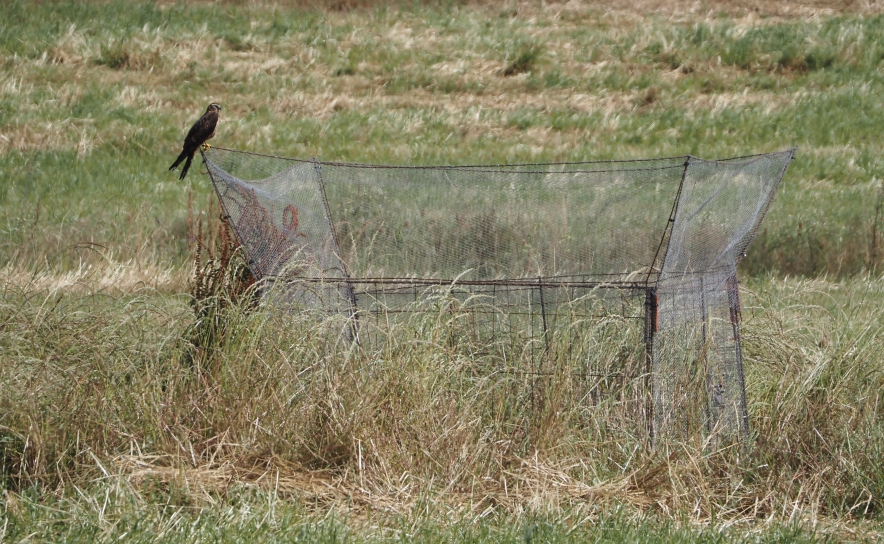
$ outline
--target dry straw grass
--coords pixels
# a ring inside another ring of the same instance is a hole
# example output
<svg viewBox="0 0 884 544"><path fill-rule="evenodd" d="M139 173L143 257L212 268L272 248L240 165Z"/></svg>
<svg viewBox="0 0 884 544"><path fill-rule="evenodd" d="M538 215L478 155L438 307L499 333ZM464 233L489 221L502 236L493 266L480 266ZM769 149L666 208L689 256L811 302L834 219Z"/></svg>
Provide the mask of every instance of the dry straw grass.
<svg viewBox="0 0 884 544"><path fill-rule="evenodd" d="M588 405L562 387L538 406L529 394L545 382L522 383L496 374L475 373L477 347L461 340L457 318L432 311L401 321L382 344L357 349L338 340L339 323L317 322L313 316L227 312L228 332L222 347L195 364L169 335L192 319L172 308L153 308L134 300L120 316L71 293L30 301L6 294L6 319L1 325L3 346L18 336L14 363L2 369L4 458L10 489L88 481L95 477L119 478L139 494L174 489L196 503L213 503L241 485L300 499L320 510L333 506L357 515L408 513L431 501L437 511L480 517L501 513L520 515L532 511L595 513L616 507L700 523L777 521L810 523L863 518L882 508L876 490L882 477L876 452L884 439L876 423L882 386L880 375L863 370L884 356L879 336L883 324L862 305L881 296L872 278L863 286L817 281L775 283L776 295L748 294L745 336L754 440L750 448L722 445L707 437L650 446L628 399L631 382ZM830 302L845 297L857 301L844 312Z"/></svg>
<svg viewBox="0 0 884 544"><path fill-rule="evenodd" d="M880 13L884 8L884 4L874 0L801 0L797 1L785 0L776 0L765 2L745 2L730 0L640 0L636 1L618 0L597 1L571 1L564 3L563 9L578 9L583 6L621 12L632 15L639 15L648 13L665 14L675 17L694 16L706 16L718 14L726 14L732 17L772 17L791 18L832 15L842 13L860 13L867 14Z"/></svg>
<svg viewBox="0 0 884 544"><path fill-rule="evenodd" d="M51 295L62 293L102 292L112 294L133 293L145 290L158 293L178 293L187 283L187 272L176 267L162 267L153 263L147 265L130 260L125 262L104 259L90 264L83 263L76 269L62 272L43 269L35 272L29 272L16 267L6 267L0 270L0 280L8 287L13 286L24 291L45 292Z"/></svg>

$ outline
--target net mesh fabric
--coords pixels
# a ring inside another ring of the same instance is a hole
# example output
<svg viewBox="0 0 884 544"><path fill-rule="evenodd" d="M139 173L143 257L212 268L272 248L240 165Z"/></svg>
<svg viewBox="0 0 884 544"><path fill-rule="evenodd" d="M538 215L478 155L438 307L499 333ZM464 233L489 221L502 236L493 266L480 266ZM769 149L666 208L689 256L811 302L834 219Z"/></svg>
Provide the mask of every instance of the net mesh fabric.
<svg viewBox="0 0 884 544"><path fill-rule="evenodd" d="M739 307L736 266L767 210L794 151L710 162L690 156L647 160L480 166L408 167L296 160L212 147L203 158L233 230L248 254L253 272L266 282L286 285L273 291L285 302L350 317L349 336L365 342L383 338L382 324L392 315L414 313L431 301L463 316L465 334L484 346L522 345L535 375L567 358L585 375L594 374L605 357L591 351L601 318L620 320L639 349L621 361L619 374L647 375L648 397L635 397L635 414L643 414L657 434L679 434L699 426L744 435L748 430L739 339Z"/></svg>
<svg viewBox="0 0 884 544"><path fill-rule="evenodd" d="M707 161L691 157L688 161L676 204L668 246L657 283L658 327L653 339L652 387L656 430L665 434L681 434L701 424L712 430L719 429L747 436L749 432L739 331L739 301L736 266L764 216L793 154L791 150L784 153L764 155L741 160Z"/></svg>

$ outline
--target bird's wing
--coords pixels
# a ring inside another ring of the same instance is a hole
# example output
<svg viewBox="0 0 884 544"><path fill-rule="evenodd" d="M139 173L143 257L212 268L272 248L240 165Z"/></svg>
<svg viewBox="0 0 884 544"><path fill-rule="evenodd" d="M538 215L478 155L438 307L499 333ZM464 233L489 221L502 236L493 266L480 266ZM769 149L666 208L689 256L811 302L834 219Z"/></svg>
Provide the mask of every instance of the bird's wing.
<svg viewBox="0 0 884 544"><path fill-rule="evenodd" d="M216 126L219 118L217 112L211 111L205 114L192 126L185 139L185 148L190 147L194 149L200 145L213 135Z"/></svg>

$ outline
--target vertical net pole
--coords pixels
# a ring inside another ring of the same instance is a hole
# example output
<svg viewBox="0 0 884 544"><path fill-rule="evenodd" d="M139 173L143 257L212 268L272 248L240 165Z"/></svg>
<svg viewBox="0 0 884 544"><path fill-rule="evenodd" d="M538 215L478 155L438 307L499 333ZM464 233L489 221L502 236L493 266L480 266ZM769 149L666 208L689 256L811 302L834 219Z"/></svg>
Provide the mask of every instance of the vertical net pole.
<svg viewBox="0 0 884 544"><path fill-rule="evenodd" d="M658 306L656 288L650 287L645 290L644 319L644 333L645 351L646 359L644 377L646 423L648 427L649 437L653 443L655 433L654 424L653 395L651 381L651 374L653 366L654 338L658 325Z"/></svg>
<svg viewBox="0 0 884 544"><path fill-rule="evenodd" d="M319 186L324 213L341 266L341 271L344 277L346 296L350 310L349 328L350 336L350 341L354 341L359 345L358 326L358 309L357 302L349 271L346 264L341 258L343 254L332 218L324 183L322 172L321 164L317 159L313 158L312 160L316 174L316 178Z"/></svg>
<svg viewBox="0 0 884 544"><path fill-rule="evenodd" d="M671 413L665 411L660 399L663 380L661 363L664 356L660 335L659 308L660 304L659 291L664 268L671 248L674 229L691 159L689 155L685 158L678 187L666 226L657 248L646 279L646 284L650 285L653 272L657 269L658 273L653 280L653 287L649 287L646 297L646 352L647 361L646 382L647 407L649 434L652 445L667 429ZM663 249L662 259L658 260ZM667 382L672 376L666 376Z"/></svg>
<svg viewBox="0 0 884 544"><path fill-rule="evenodd" d="M672 232L680 200L690 162L690 156L686 156L682 171L681 177L666 227L664 230L645 279L646 284L651 283L651 278L655 270L659 272L654 281L659 283L659 273L662 272L664 264L670 248ZM665 242L666 248L663 255L663 258L658 267L658 259L660 256L660 252Z"/></svg>
<svg viewBox="0 0 884 544"><path fill-rule="evenodd" d="M740 399L740 410L741 414L740 423L741 431L744 439L748 440L750 434L747 401L745 387L743 364L740 333L741 305L739 293L739 282L735 273L728 278L727 284L728 298L730 310L730 319L733 331L736 353L736 373L739 381Z"/></svg>
<svg viewBox="0 0 884 544"><path fill-rule="evenodd" d="M543 288L542 277L538 277L538 289L541 308L542 326L543 327L542 334L544 339L545 355L548 357L550 353L550 343L549 332L546 313L546 307Z"/></svg>
<svg viewBox="0 0 884 544"><path fill-rule="evenodd" d="M712 370L708 358L708 351L716 346L711 346L709 341L710 331L708 330L709 324L709 312L707 301L706 283L702 274L699 278L700 294L700 317L701 321L699 351L697 358L696 372L702 372L705 378L706 387L705 392L705 398L697 399L697 403L702 402L705 413L706 429L710 432L717 427L717 422L710 407L710 396L712 396L715 386L715 381ZM699 377L691 376L692 380Z"/></svg>

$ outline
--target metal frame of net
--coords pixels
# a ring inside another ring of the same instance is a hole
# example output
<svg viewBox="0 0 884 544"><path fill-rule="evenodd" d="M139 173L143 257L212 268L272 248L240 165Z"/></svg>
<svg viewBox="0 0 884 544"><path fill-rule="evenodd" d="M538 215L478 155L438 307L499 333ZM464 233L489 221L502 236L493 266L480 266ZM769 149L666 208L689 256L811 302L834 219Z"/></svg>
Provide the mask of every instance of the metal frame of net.
<svg viewBox="0 0 884 544"><path fill-rule="evenodd" d="M490 361L488 371L503 361L518 375L563 380L562 361L568 361L568 381L576 402L588 403L615 381L643 384L632 396L635 417L644 419L653 436L679 436L699 429L744 438L749 432L740 341L740 305L736 267L764 217L795 150L720 160L705 160L691 156L641 160L469 166L388 166L292 159L214 147L202 155L225 214L268 298L293 310L307 307L344 318L343 335L361 343L382 342L391 321L420 312L451 315L479 361ZM484 357L492 351L504 357Z"/></svg>

